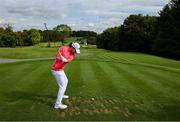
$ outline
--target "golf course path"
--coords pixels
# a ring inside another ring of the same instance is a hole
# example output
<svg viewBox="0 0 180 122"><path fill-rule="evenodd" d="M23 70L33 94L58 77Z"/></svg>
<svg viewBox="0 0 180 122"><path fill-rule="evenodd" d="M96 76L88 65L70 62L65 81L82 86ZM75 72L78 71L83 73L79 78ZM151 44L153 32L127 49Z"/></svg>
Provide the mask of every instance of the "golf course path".
<svg viewBox="0 0 180 122"><path fill-rule="evenodd" d="M0 58L0 63L4 63L17 62L28 61L32 61L45 60L54 59L54 57L50 57L52 58L40 58L26 59L10 59L4 58Z"/></svg>

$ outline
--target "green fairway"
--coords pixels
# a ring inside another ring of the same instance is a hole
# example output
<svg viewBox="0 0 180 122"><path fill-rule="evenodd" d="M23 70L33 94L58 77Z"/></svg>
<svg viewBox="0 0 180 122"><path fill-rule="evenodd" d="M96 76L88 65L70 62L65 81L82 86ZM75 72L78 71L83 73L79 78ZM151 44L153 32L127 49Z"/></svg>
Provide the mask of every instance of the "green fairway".
<svg viewBox="0 0 180 122"><path fill-rule="evenodd" d="M56 48L39 48L39 46L33 46L29 47L15 48L0 48L0 58L11 58L16 59L16 58L20 59L33 58L46 58L54 56L54 55L57 50Z"/></svg>
<svg viewBox="0 0 180 122"><path fill-rule="evenodd" d="M0 105L1 103L0 112L0 120L180 120L180 61L177 61L144 54L123 52L114 52L97 49L91 49L87 50L83 49L81 54L72 63L68 64L65 71L69 80L69 82L66 94L70 96L70 98L63 101L64 103L68 105L68 109L64 110L56 110L52 107L55 101L58 88L55 79L51 74L50 67L53 60L47 60L10 63L0 64ZM55 56L56 49L45 49L39 53L39 57L47 57ZM38 57L36 53L33 54L27 58ZM42 56L44 51L46 55ZM35 48L35 52L39 49ZM32 51L32 46L31 49L27 48Z"/></svg>
<svg viewBox="0 0 180 122"><path fill-rule="evenodd" d="M39 45L27 47L11 48L0 48L0 58L4 58L17 59L21 59L38 58L47 58L54 57L59 47L48 48L41 46L43 45L47 45L47 43L40 43ZM81 47L81 50L87 49L87 48L91 50L92 49L97 48L93 45L88 45L88 47ZM67 42L66 46L68 44ZM85 55L87 54L86 52Z"/></svg>

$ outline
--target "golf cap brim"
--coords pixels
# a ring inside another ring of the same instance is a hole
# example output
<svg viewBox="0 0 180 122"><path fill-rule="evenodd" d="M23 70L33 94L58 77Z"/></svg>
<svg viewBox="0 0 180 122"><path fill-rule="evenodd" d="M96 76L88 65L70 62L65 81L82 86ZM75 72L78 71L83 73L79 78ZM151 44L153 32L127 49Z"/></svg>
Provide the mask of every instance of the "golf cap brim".
<svg viewBox="0 0 180 122"><path fill-rule="evenodd" d="M75 50L77 54L80 54L80 47L79 43L75 42L74 43L73 41L72 46Z"/></svg>
<svg viewBox="0 0 180 122"><path fill-rule="evenodd" d="M79 49L75 49L77 54L80 54L80 50Z"/></svg>

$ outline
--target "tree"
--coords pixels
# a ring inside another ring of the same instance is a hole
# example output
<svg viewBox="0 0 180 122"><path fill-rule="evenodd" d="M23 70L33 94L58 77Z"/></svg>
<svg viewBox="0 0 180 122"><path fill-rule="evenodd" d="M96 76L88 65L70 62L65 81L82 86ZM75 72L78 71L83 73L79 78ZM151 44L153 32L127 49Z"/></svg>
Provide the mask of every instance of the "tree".
<svg viewBox="0 0 180 122"><path fill-rule="evenodd" d="M154 52L159 54L162 55L170 57L176 57L174 58L180 57L180 0L172 0L171 2L164 7L162 11L159 12L160 16L158 20L158 33L155 40L154 41L153 48Z"/></svg>
<svg viewBox="0 0 180 122"><path fill-rule="evenodd" d="M97 33L92 31L87 31L81 30L79 31L73 31L71 35L71 36L76 37L85 37L83 38L92 37L96 37L97 35Z"/></svg>
<svg viewBox="0 0 180 122"><path fill-rule="evenodd" d="M19 31L15 33L16 35L17 40L16 45L19 46L23 46L24 44L23 40L22 36L23 38L23 33Z"/></svg>
<svg viewBox="0 0 180 122"><path fill-rule="evenodd" d="M6 32L13 32L13 29L11 24L7 23L6 23L4 24L3 25L4 29L5 27Z"/></svg>
<svg viewBox="0 0 180 122"><path fill-rule="evenodd" d="M34 29L31 29L30 32L29 37L28 35L29 39L29 41L30 39L33 45L40 43L41 37L41 36L38 30Z"/></svg>
<svg viewBox="0 0 180 122"><path fill-rule="evenodd" d="M157 21L157 17L152 16L143 16L139 14L140 15L131 15L125 19L124 24L118 27L110 28L109 28L105 30L102 34L98 35L97 40L97 46L100 48L108 49L117 51L120 50L127 51L131 51L150 52L151 50L152 44L156 30L155 25Z"/></svg>
<svg viewBox="0 0 180 122"><path fill-rule="evenodd" d="M56 32L56 34L60 35L60 38L58 39L60 39L62 43L64 43L64 39L69 36L70 36L70 35L72 32L71 26L70 28L68 25L62 24L60 25L59 25L56 27L52 29Z"/></svg>
<svg viewBox="0 0 180 122"><path fill-rule="evenodd" d="M21 34L21 37L23 41L23 46L27 46L32 45L32 42L29 38L30 31L28 30L23 30Z"/></svg>
<svg viewBox="0 0 180 122"><path fill-rule="evenodd" d="M2 37L4 33L4 28L2 27L0 27L0 47L5 47L5 45L3 41L2 42Z"/></svg>
<svg viewBox="0 0 180 122"><path fill-rule="evenodd" d="M153 35L156 29L154 27L156 26L154 26L157 21L157 17L149 16L143 16L139 14L140 15L131 15L127 18L125 20L122 27L123 33L123 41L121 46L122 50L133 51L148 52L152 51L151 50L152 41L154 37Z"/></svg>
<svg viewBox="0 0 180 122"><path fill-rule="evenodd" d="M87 38L87 43L89 44L96 45L96 37L90 36Z"/></svg>
<svg viewBox="0 0 180 122"><path fill-rule="evenodd" d="M109 28L104 31L100 38L103 40L101 41L99 40L97 40L97 44L99 44L99 41L102 43L102 45L101 43L98 47L100 46L105 49L116 50L118 50L118 43L119 39L118 35L119 27L115 27L113 28Z"/></svg>
<svg viewBox="0 0 180 122"><path fill-rule="evenodd" d="M3 44L2 46L9 47L16 47L17 38L13 37L15 36L10 34L5 34L1 37L1 42L2 40Z"/></svg>
<svg viewBox="0 0 180 122"><path fill-rule="evenodd" d="M0 28L0 47L16 47L18 40L17 35L13 32L12 27L10 24L4 24L3 27Z"/></svg>
<svg viewBox="0 0 180 122"><path fill-rule="evenodd" d="M88 31L80 30L78 31L73 31L71 35L73 37L83 37L85 41L86 39L87 41L87 43L90 44L96 45L97 41L97 33L92 31Z"/></svg>

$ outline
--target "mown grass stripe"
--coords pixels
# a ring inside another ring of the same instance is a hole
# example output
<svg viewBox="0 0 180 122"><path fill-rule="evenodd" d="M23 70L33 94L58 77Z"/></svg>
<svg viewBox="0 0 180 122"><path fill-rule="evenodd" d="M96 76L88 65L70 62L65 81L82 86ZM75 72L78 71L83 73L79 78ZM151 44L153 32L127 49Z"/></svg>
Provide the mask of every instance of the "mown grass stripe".
<svg viewBox="0 0 180 122"><path fill-rule="evenodd" d="M125 58L121 58L120 59L119 54L117 54L110 52L111 53L106 53L106 56L109 57L115 61L129 62L130 61Z"/></svg>
<svg viewBox="0 0 180 122"><path fill-rule="evenodd" d="M107 57L103 54L99 55L97 55L98 60L99 58L103 60L108 60L108 57Z"/></svg>
<svg viewBox="0 0 180 122"><path fill-rule="evenodd" d="M167 66L157 64L151 63L141 62L143 61L138 62L133 60L126 59L129 57L121 58L117 58L113 55L115 54L111 52L112 53L105 53L101 56L99 56L99 58L104 57L101 59L104 59L104 61L109 61L109 62L111 61L115 63L125 63L134 65L138 65L146 67L153 67L159 69L166 70L176 73L180 73L180 69L178 68Z"/></svg>
<svg viewBox="0 0 180 122"><path fill-rule="evenodd" d="M80 69L82 73L81 76L83 84L84 83L81 90L82 93L80 94L82 94L86 97L94 97L101 96L103 95L103 91L99 88L98 82L99 82L97 78L96 79L96 75L97 74L93 73L98 71L95 71L91 62L87 61L83 62L80 62Z"/></svg>
<svg viewBox="0 0 180 122"><path fill-rule="evenodd" d="M107 72L104 70L108 70L106 68L107 65L104 65L103 68L101 64L100 63L102 62L90 62L92 66L94 72L93 72L98 82L99 89L102 89L104 96L111 97L117 95L119 95L119 92L118 91L112 82L113 79L112 78L108 76Z"/></svg>
<svg viewBox="0 0 180 122"><path fill-rule="evenodd" d="M152 64L156 65L169 67L172 68L176 68L180 69L180 65L179 61L174 60L170 59L168 59L160 57L144 54L138 53L130 54L132 53L123 53L125 54L121 53L117 53L118 56L124 58L125 58L131 61L138 63L140 62L141 63Z"/></svg>
<svg viewBox="0 0 180 122"><path fill-rule="evenodd" d="M142 75L136 70L127 65L117 65L115 66L114 64L114 67L118 67L123 74L126 78L133 86L137 88L138 95L139 94L140 94L148 100L148 99L150 100L154 99L154 100L159 98L160 96L161 91L154 88L153 85L152 83L151 85L151 83L146 80L148 79L143 79Z"/></svg>
<svg viewBox="0 0 180 122"><path fill-rule="evenodd" d="M28 80L27 77L30 73L34 71L37 67L36 65L28 64L27 62L25 63L18 63L6 64L4 65L9 65L5 68L9 70L8 72L4 72L3 75L5 76L1 79L1 83L2 81L4 85L3 84L3 89L6 88L10 90L20 87L18 86L21 85L25 84L20 81L23 79L23 78L27 80ZM10 86L12 87L7 87ZM9 77L10 76L12 77Z"/></svg>
<svg viewBox="0 0 180 122"><path fill-rule="evenodd" d="M31 68L27 70L30 72L24 71L25 72L29 73L27 74L23 77L19 77L18 81L18 85L22 87L19 88L23 88L23 89L28 91L30 90L31 92L32 88L35 93L37 89L38 92L40 90L42 86L46 85L47 81L48 81L46 77L47 77L48 74L50 77L50 66L49 62L48 65L44 65L47 64L44 60L44 63L41 62L43 61L40 62L34 62L30 64L32 65L28 68ZM37 67L33 67L34 64ZM41 69L45 69L46 70L41 70ZM27 78L28 76L28 80ZM48 73L47 72L48 70Z"/></svg>
<svg viewBox="0 0 180 122"><path fill-rule="evenodd" d="M180 67L175 67L164 65L154 62L148 62L144 60L143 62L143 60L141 61L136 60L132 59L129 59L129 57L123 57L124 59L125 60L129 62L129 63L142 65L145 66L159 67L160 68L174 70L177 72L180 72Z"/></svg>
<svg viewBox="0 0 180 122"><path fill-rule="evenodd" d="M161 71L160 71L149 68L147 70L147 68L142 71L141 69L137 70L143 74L148 74L148 76L151 76L152 80L153 80L159 83L160 86L161 84L163 88L167 88L168 89L163 89L167 92L169 92L176 91L180 93L180 88L179 90L180 84L179 79L180 77L176 74L170 72L164 71L165 72Z"/></svg>
<svg viewBox="0 0 180 122"><path fill-rule="evenodd" d="M169 86L168 88L163 86L161 82L163 82L163 80L161 80L161 77L157 78L156 76L155 78L153 74L152 76L150 72L146 72L147 68L143 68L131 67L137 70L136 71L136 72L133 73L136 74L138 76L142 79L144 79L144 82L155 90L152 90L158 93L156 94L160 94L160 97L158 99L160 98L161 100L161 102L168 101L168 100L172 101L172 100L176 101L177 99L178 98L172 95L174 92L174 94L178 94L176 90L174 88L174 91L172 87L172 90ZM166 80L171 81L169 80L172 80L167 78ZM172 92L172 94L168 94L171 92Z"/></svg>
<svg viewBox="0 0 180 122"><path fill-rule="evenodd" d="M71 94L69 95L74 96L80 95L80 93L82 89L84 83L81 76L83 72L81 69L81 62L80 62L77 60L76 60L72 62L66 66L65 72L67 76L68 80L67 94ZM75 92L74 90L75 88Z"/></svg>
<svg viewBox="0 0 180 122"><path fill-rule="evenodd" d="M133 97L136 90L136 88L130 84L128 80L124 77L123 73L119 72L119 69L117 68L112 67L112 65L109 65L112 63L101 62L100 64L98 61L99 66L103 69L107 76L107 77L111 78L111 81L110 81L115 88L119 94L117 95L123 98L127 95L127 96L132 95Z"/></svg>
<svg viewBox="0 0 180 122"><path fill-rule="evenodd" d="M103 62L108 62L121 63L125 63L125 61L123 60L117 60L113 57L112 56L108 56L106 54L100 55L96 58L101 59L96 61Z"/></svg>
<svg viewBox="0 0 180 122"><path fill-rule="evenodd" d="M31 72L24 71L26 72L23 76L19 76L15 78L12 80L10 80L14 82L13 83L6 84L6 85L11 87L6 87L7 89L3 91L5 92L2 94L7 95L14 94L18 92L31 93L40 94L45 92L43 91L46 91L48 87L51 83L50 79L48 75L50 75L49 71L48 73L46 67L48 68L48 66L44 65L40 65L43 63L41 62L32 62L34 63L30 63L29 70L31 66L32 72L30 69L29 71ZM24 70L23 63L22 65L23 69L18 71L17 74L23 74L22 70L23 70ZM41 70L42 68L46 70ZM37 64L38 64L39 67L37 67ZM32 67L35 65L36 67Z"/></svg>
<svg viewBox="0 0 180 122"><path fill-rule="evenodd" d="M121 52L122 53L111 52L110 53L106 53L106 55L118 60L115 61L119 61L123 60L130 63L136 63L146 65L150 65L163 67L171 69L180 69L180 63L176 61L167 59L165 60L162 58L148 55L138 54L140 55L135 54L131 54L125 53L125 54ZM174 63L178 65L176 67L174 64ZM138 57L135 59L133 58ZM141 55L142 57L139 56ZM155 61L152 60L154 59ZM148 59L150 60L147 60ZM170 61L167 61L168 60Z"/></svg>

